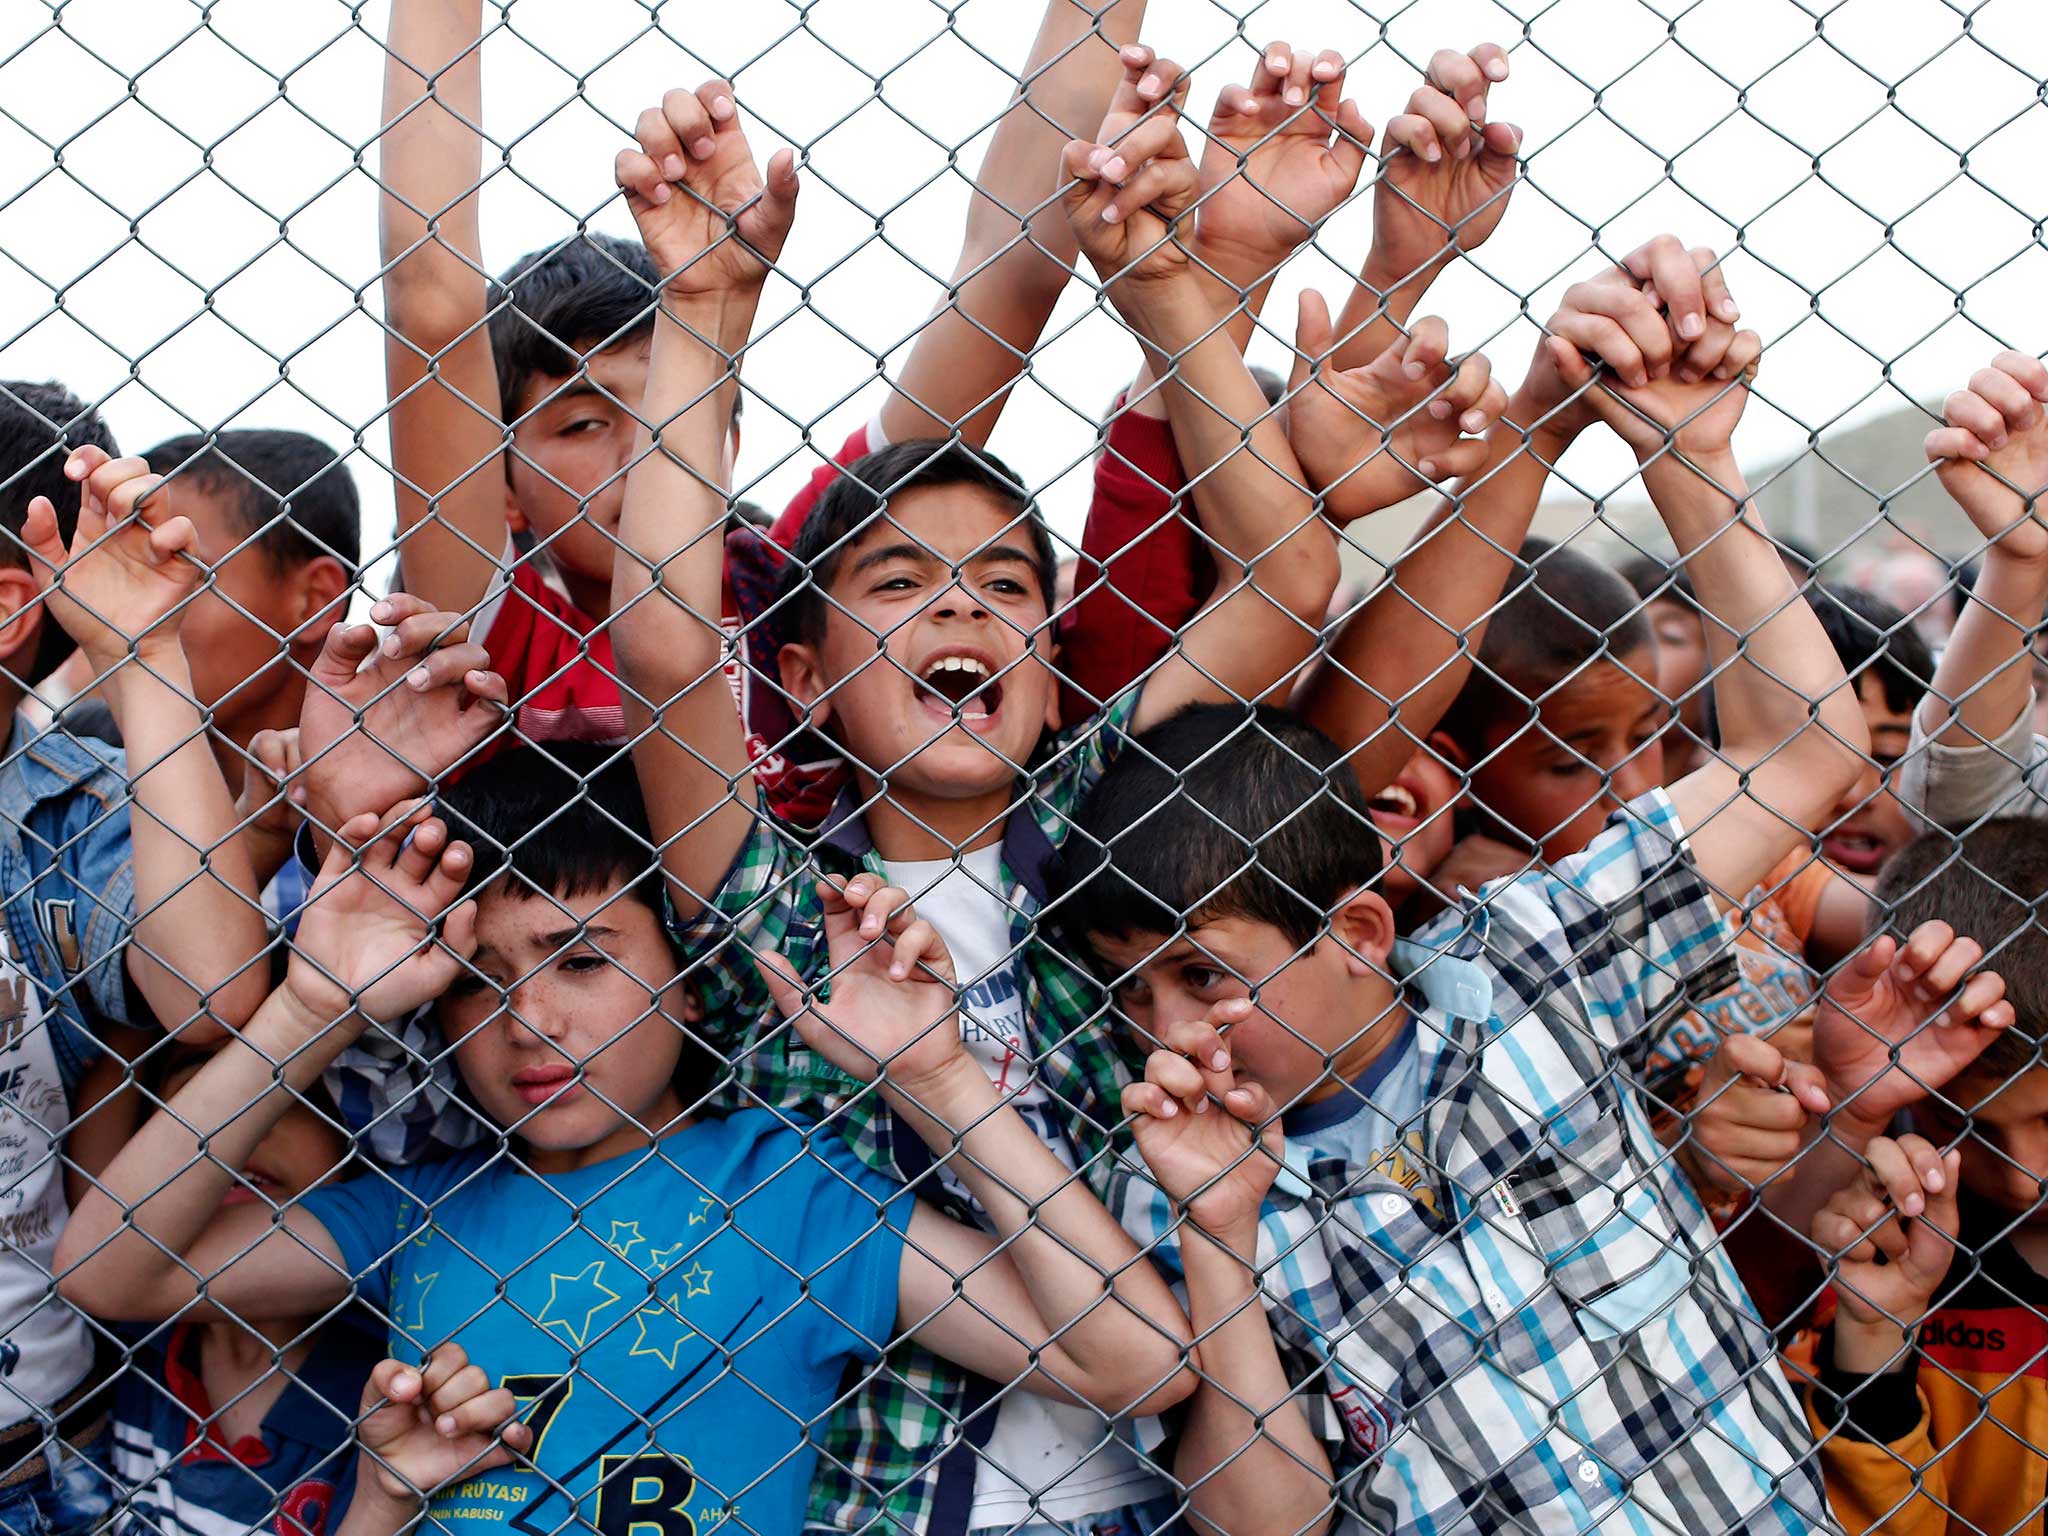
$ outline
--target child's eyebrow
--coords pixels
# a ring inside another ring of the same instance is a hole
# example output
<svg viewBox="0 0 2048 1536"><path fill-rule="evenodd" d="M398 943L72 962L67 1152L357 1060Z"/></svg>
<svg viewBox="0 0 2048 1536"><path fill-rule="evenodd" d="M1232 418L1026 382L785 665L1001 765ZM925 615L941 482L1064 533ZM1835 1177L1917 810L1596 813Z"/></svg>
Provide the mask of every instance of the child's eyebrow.
<svg viewBox="0 0 2048 1536"><path fill-rule="evenodd" d="M911 539L873 549L854 561L853 571L857 574L894 560L909 559L951 565L935 551ZM1035 560L1028 552L1015 545L999 544L974 552L961 565L966 566L993 563L1035 565Z"/></svg>
<svg viewBox="0 0 2048 1536"><path fill-rule="evenodd" d="M585 376L564 383L556 389L549 392L535 405L529 414L534 414L553 406L588 396L599 396L611 402L614 397L594 381Z"/></svg>
<svg viewBox="0 0 2048 1536"><path fill-rule="evenodd" d="M618 930L600 923L591 922L571 925L562 929L539 935L539 944L550 951L568 947L581 942L591 942L618 937Z"/></svg>

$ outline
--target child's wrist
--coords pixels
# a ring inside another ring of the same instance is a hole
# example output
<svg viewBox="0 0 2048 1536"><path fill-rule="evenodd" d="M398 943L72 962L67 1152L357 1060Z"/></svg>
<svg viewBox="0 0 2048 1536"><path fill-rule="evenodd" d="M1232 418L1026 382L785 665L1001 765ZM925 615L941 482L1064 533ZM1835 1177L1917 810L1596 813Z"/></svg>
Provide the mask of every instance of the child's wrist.
<svg viewBox="0 0 2048 1536"><path fill-rule="evenodd" d="M1846 1307L1838 1307L1832 1334L1832 1363L1837 1371L1852 1375L1872 1375L1887 1372L1900 1365L1910 1345L1909 1328L1889 1319L1862 1320L1854 1317Z"/></svg>
<svg viewBox="0 0 2048 1536"><path fill-rule="evenodd" d="M913 1076L886 1076L881 1080L884 1096L936 1123L941 1133L948 1138L964 1133L988 1116L990 1108L1000 1102L1000 1096L982 1066L963 1048L951 1054L940 1065Z"/></svg>

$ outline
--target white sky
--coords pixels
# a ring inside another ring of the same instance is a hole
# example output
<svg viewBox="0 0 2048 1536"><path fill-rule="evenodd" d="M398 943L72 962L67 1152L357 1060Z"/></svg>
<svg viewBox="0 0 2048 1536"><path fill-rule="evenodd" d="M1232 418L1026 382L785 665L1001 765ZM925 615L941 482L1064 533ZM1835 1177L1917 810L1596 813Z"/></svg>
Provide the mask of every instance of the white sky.
<svg viewBox="0 0 2048 1536"><path fill-rule="evenodd" d="M1512 48L1512 80L1495 90L1493 115L1526 129L1527 180L1493 241L1431 294L1458 347L1484 346L1512 384L1536 334L1520 309L1547 316L1567 280L1617 254L1663 228L1734 254L1729 281L1770 349L1738 446L1755 461L1786 456L1814 433L1956 387L2000 343L2040 351L2048 328L2048 255L2033 227L2048 214L2048 7L2039 0L1855 0L1807 6L1788 0L1516 0L1521 11L1484 0L1275 0L1241 21L1222 0L1152 0L1146 40L1197 69L1191 112L1198 118L1272 37L1340 49L1355 61L1348 87L1376 126L1399 110L1433 48L1496 40ZM367 6L359 28L340 0L218 0L128 0L0 1L0 377L59 377L105 408L127 448L195 427L291 425L361 449L350 461L364 492L366 552L389 538L373 182L384 5ZM663 34L638 0L515 0L515 30L486 52L487 127L515 150L484 195L485 259L495 269L586 215L602 231L632 232L609 175L626 124L666 87L733 72L758 151L805 144L812 164L784 269L808 284L812 312L783 327L748 360L750 399L740 480L775 508L810 468L803 426L828 450L877 403L876 369L922 322L955 258L970 175L1009 85L1039 19L1030 0L964 0L956 37L932 0L815 0L807 21L785 0L657 7ZM991 446L1041 485L1056 528L1078 535L1093 417L1134 367L1133 345L1075 284ZM1336 297L1370 238L1366 194L1283 277L1268 314L1291 331L1294 290L1311 282ZM1618 486L1630 466L1613 440L1595 436L1565 466L1590 491ZM763 314L798 304L797 288L777 284ZM1260 337L1253 360L1284 364L1281 343Z"/></svg>

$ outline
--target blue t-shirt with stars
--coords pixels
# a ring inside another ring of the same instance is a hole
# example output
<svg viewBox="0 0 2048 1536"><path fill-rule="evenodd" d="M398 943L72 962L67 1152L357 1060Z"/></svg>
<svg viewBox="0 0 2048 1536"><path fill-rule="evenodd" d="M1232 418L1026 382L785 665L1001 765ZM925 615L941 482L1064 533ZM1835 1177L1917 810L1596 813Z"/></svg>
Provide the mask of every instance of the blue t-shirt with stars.
<svg viewBox="0 0 2048 1536"><path fill-rule="evenodd" d="M816 1454L805 1432L834 1402L849 1361L872 1362L894 1336L900 1257L912 1199L904 1189L863 1167L837 1133L756 1109L692 1125L647 1148L565 1175L535 1176L498 1148L366 1176L301 1198L337 1243L365 1301L388 1319L391 1354L411 1359L452 1338L495 1384L511 1388L536 1436L537 1473L501 1468L449 1486L431 1502L430 1521L453 1531L543 1536L575 1526L618 1536L690 1536L716 1528L797 1531Z"/></svg>

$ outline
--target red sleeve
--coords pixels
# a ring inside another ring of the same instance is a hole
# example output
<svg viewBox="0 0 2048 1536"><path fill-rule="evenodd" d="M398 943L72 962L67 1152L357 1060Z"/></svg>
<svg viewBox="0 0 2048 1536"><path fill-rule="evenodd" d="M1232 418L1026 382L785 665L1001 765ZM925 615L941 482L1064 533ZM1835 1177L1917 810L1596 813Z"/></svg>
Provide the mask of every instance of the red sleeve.
<svg viewBox="0 0 2048 1536"><path fill-rule="evenodd" d="M1118 400L1097 466L1076 577L1076 600L1061 621L1062 722L1070 725L1087 718L1167 652L1175 637L1206 600L1215 580L1187 505L1176 501L1184 479L1167 422L1124 409Z"/></svg>
<svg viewBox="0 0 2048 1536"><path fill-rule="evenodd" d="M804 522L815 503L844 467L869 454L873 422L857 427L829 462L819 466L807 482L796 494L770 528L769 536L784 548L792 547Z"/></svg>

